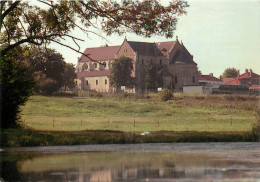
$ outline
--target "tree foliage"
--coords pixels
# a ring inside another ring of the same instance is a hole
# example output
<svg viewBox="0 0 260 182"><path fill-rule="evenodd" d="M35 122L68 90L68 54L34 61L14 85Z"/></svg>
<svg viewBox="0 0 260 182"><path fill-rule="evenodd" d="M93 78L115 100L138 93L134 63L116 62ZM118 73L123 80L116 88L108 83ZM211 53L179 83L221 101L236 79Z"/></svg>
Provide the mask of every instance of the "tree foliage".
<svg viewBox="0 0 260 182"><path fill-rule="evenodd" d="M133 85L133 78L131 75L131 73L133 69L133 61L131 58L123 56L121 56L113 61L111 70L110 71L111 73L109 79L110 77L110 85L116 88L117 91L121 89L119 88L122 86L126 86L130 89Z"/></svg>
<svg viewBox="0 0 260 182"><path fill-rule="evenodd" d="M0 77L1 99L0 101L1 105L1 114L0 112L1 120L1 128L8 128L15 127L19 126L20 116L19 114L21 105L24 105L28 97L32 94L34 82L30 74L29 74L23 61L24 53L20 47L17 47L1 58L2 60L1 64Z"/></svg>
<svg viewBox="0 0 260 182"><path fill-rule="evenodd" d="M224 73L222 75L223 78L233 78L237 76L238 76L239 70L238 70L234 68L228 68L226 69L225 69Z"/></svg>
<svg viewBox="0 0 260 182"><path fill-rule="evenodd" d="M32 74L38 77L38 76L42 76L43 78L44 79L38 79L36 83L36 87L40 85L39 84L39 82L45 81L44 78L46 78L52 79L51 85L52 85L51 90L53 91L57 91L62 86L64 82L63 75L65 68L66 63L62 55L53 49L35 48L31 50L32 52L30 56L28 56L28 59L29 69ZM41 88L39 86L38 88L37 90ZM49 88L51 87L47 87L45 88ZM55 82L56 84L53 83Z"/></svg>
<svg viewBox="0 0 260 182"><path fill-rule="evenodd" d="M58 91L63 85L66 89L67 87L71 88L74 88L75 84L74 83L74 79L76 79L75 67L70 63L66 63L62 55L53 49L37 48L33 48L35 49L31 49L31 52L30 56L27 56L27 61L29 69L35 80L36 84L35 91L38 92L45 94L53 94L51 93Z"/></svg>
<svg viewBox="0 0 260 182"><path fill-rule="evenodd" d="M74 80L77 78L77 74L75 73L75 69L74 65L70 63L66 63L65 68L65 69L62 75L63 79L64 80L63 85L65 88L66 91L66 88L71 88L69 89L75 88L75 84Z"/></svg>
<svg viewBox="0 0 260 182"><path fill-rule="evenodd" d="M150 90L154 90L156 85L156 68L154 64L150 63L148 63L145 67L145 74L144 79L146 86L146 88Z"/></svg>
<svg viewBox="0 0 260 182"><path fill-rule="evenodd" d="M72 35L72 30L81 30L88 35L92 33L96 34L94 29L102 30L108 35L115 33L120 35L126 32L130 32L147 37L154 35L159 35L169 37L173 37L173 32L176 28L177 21L177 17L186 13L185 8L189 6L186 1L180 0L172 0L168 6L164 6L157 0L141 1L135 0L131 1L127 0L123 0L119 2L115 0L105 1L82 0L78 1L59 1L55 3L48 0L38 0L36 3L16 1L1 1L1 43L7 43L7 46L1 48L2 55L5 55L8 51L21 44L28 43L38 45L48 44L54 42L72 49L79 52L79 48L76 41L84 41ZM76 43L74 47L63 42L65 37L71 39ZM45 4L45 8L41 7Z"/></svg>

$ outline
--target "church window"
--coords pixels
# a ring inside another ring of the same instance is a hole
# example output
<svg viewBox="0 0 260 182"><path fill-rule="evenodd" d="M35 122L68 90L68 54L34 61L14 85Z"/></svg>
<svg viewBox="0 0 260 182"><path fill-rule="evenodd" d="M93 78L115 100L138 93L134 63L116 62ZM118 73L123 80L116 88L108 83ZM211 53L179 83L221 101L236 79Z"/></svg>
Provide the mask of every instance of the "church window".
<svg viewBox="0 0 260 182"><path fill-rule="evenodd" d="M86 80L86 85L88 85L88 80Z"/></svg>
<svg viewBox="0 0 260 182"><path fill-rule="evenodd" d="M107 84L107 79L105 79L105 84Z"/></svg>
<svg viewBox="0 0 260 182"><path fill-rule="evenodd" d="M88 65L85 63L84 65L83 63L82 69L83 71L88 69Z"/></svg>
<svg viewBox="0 0 260 182"><path fill-rule="evenodd" d="M98 80L96 80L96 85L98 85Z"/></svg>

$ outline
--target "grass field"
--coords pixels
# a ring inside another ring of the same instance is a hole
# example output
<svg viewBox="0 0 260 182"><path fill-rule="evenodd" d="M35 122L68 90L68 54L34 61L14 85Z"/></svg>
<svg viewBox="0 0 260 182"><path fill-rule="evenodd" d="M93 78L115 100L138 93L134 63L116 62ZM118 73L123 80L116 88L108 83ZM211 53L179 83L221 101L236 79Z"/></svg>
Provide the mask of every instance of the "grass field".
<svg viewBox="0 0 260 182"><path fill-rule="evenodd" d="M223 96L181 95L176 95L173 101L165 102L161 102L156 94L152 94L147 96L133 96L115 97L103 95L96 97L70 97L56 97L32 96L22 109L22 118L26 126L38 130L63 131L96 130L114 130L128 132L163 131L188 131L211 132L242 132L251 131L252 125L256 119L254 111L259 104L259 98L254 96L231 96L233 95Z"/></svg>
<svg viewBox="0 0 260 182"><path fill-rule="evenodd" d="M32 96L22 109L22 118L25 128L12 129L8 129L1 131L0 144L4 147L38 146L59 145L111 144L140 143L161 143L184 142L240 142L259 141L260 116L259 107L259 97L246 95L242 96L238 95L191 95L175 94L174 100L166 102L161 102L157 94L143 95L130 95L124 94L112 95L88 94L87 97L58 97ZM258 118L256 115L258 109Z"/></svg>

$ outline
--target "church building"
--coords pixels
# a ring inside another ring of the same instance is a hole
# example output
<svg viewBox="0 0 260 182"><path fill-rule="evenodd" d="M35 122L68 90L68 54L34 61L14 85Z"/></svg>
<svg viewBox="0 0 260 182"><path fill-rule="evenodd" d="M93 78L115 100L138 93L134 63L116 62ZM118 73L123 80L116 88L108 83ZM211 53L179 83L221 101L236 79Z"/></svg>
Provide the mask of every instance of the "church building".
<svg viewBox="0 0 260 182"><path fill-rule="evenodd" d="M156 83L154 84L158 87L167 88L173 91L181 91L184 85L198 85L198 72L197 65L194 61L192 56L182 43L177 40L176 41L158 42L151 43L147 42L128 41L126 38L120 46L106 46L102 47L88 48L83 52L90 57L82 56L78 59L76 70L77 74L77 85L80 89L88 91L105 92L113 93L116 90L109 83L110 70L114 59L123 56L130 57L133 61L133 70L132 75L135 80L135 84L134 88L126 88L126 91L134 93L142 93L146 91L144 79L145 75L145 66L150 63L155 65L156 69L156 76L162 78L162 84Z"/></svg>

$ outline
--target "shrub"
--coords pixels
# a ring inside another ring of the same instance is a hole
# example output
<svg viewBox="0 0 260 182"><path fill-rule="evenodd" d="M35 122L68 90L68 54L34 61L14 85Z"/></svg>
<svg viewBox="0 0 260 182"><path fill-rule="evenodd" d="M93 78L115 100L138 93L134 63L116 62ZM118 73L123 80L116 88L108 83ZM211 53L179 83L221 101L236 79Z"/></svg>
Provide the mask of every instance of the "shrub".
<svg viewBox="0 0 260 182"><path fill-rule="evenodd" d="M160 100L166 102L164 101L172 100L173 99L173 95L171 91L168 89L163 89L159 94Z"/></svg>

